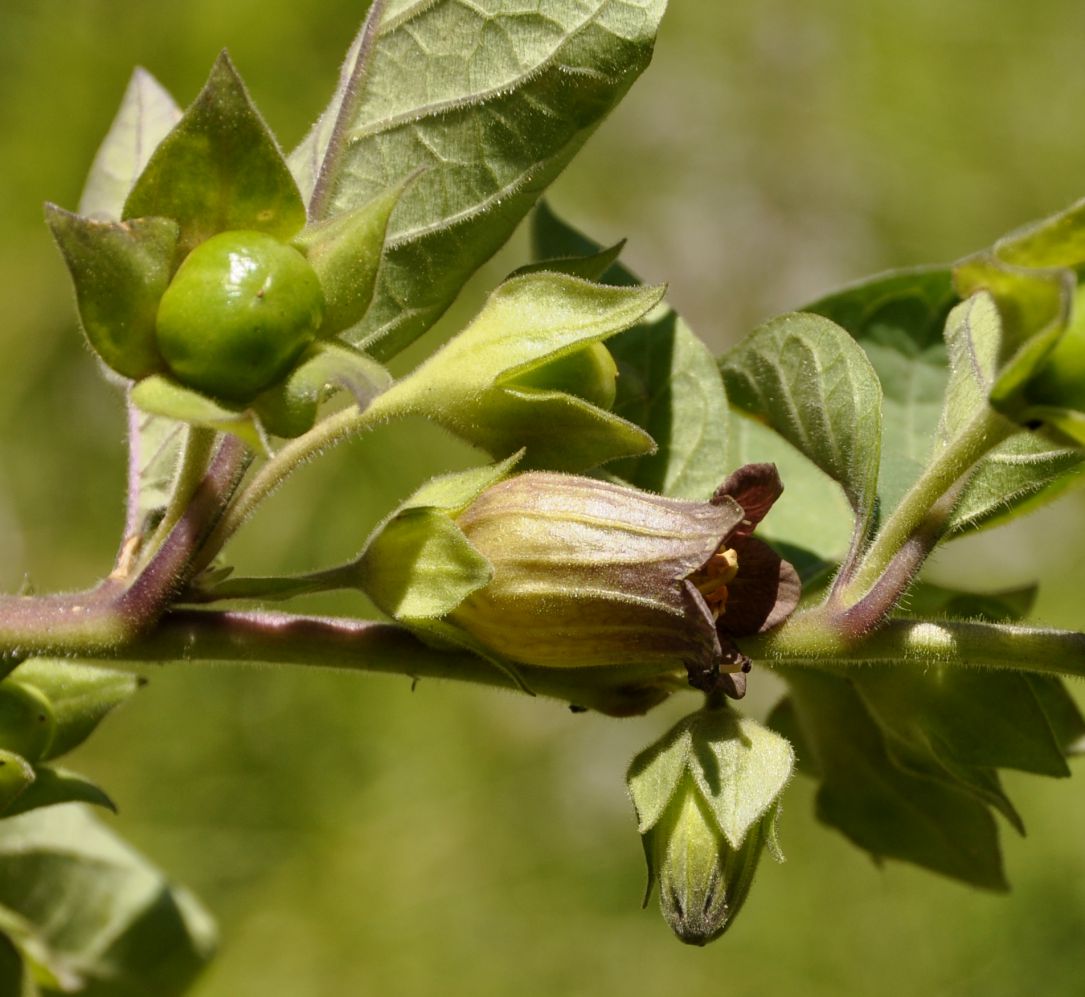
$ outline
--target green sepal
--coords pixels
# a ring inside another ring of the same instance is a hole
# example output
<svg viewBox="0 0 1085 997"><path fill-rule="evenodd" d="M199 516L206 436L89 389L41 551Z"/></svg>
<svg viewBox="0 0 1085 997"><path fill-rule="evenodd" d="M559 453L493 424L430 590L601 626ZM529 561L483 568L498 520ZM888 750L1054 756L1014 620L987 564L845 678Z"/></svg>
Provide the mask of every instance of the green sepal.
<svg viewBox="0 0 1085 997"><path fill-rule="evenodd" d="M125 202L123 217L162 216L174 219L180 224L180 250L185 253L215 233L231 230L257 230L284 240L293 237L305 224L306 214L301 195L272 133L256 110L229 56L224 51L218 58L203 89L167 137L158 146Z"/></svg>
<svg viewBox="0 0 1085 997"><path fill-rule="evenodd" d="M106 365L127 378L140 378L165 368L156 343L155 324L158 304L169 283L177 248L179 229L176 221L163 217L139 217L123 223L84 218L47 203L44 217L65 259L74 284L82 326L91 346Z"/></svg>
<svg viewBox="0 0 1085 997"><path fill-rule="evenodd" d="M438 477L420 487L376 529L356 561L360 586L383 612L407 626L429 624L452 612L466 597L489 582L493 574L489 562L473 548L452 518L490 485L507 475L519 458L519 454L501 463ZM466 639L426 626L425 633L467 647Z"/></svg>
<svg viewBox="0 0 1085 997"><path fill-rule="evenodd" d="M134 385L130 394L131 402L144 412L235 435L256 452L267 455L272 451L263 425L250 407L231 407L198 392L183 386L163 375L151 375Z"/></svg>
<svg viewBox="0 0 1085 997"><path fill-rule="evenodd" d="M684 774L689 773L716 820L719 830L732 848L739 848L749 832L775 804L792 776L795 753L786 738L753 720L728 709L703 710L682 720L662 738L633 759L626 780L638 817L638 830L644 835L664 814Z"/></svg>
<svg viewBox="0 0 1085 997"><path fill-rule="evenodd" d="M34 770L34 781L2 811L4 817L11 817L33 810L65 803L86 803L116 812L116 804L98 785L86 778L68 770L46 766L37 766Z"/></svg>
<svg viewBox="0 0 1085 997"><path fill-rule="evenodd" d="M721 377L713 354L674 310L662 301L637 323L607 341L606 348L618 370L612 403L604 406L648 432L658 447L653 453L616 462L607 471L640 488L673 497L700 499L710 494L736 464L727 454L729 413ZM557 216L543 200L533 213L531 226L532 254L539 262L531 265L532 270L558 270L618 286L637 286L642 282L616 259L623 243L605 249Z"/></svg>
<svg viewBox="0 0 1085 997"><path fill-rule="evenodd" d="M457 607L467 596L490 581L493 573L488 561L477 553L447 514L431 507L402 510L386 523L367 548L359 563L365 590L377 606L394 619L405 624L442 617Z"/></svg>
<svg viewBox="0 0 1085 997"><path fill-rule="evenodd" d="M381 193L361 206L306 227L292 240L292 244L303 252L319 278L325 297L324 320L318 335L328 339L361 321L373 296L389 219L406 188L414 180L413 176Z"/></svg>
<svg viewBox="0 0 1085 997"><path fill-rule="evenodd" d="M253 401L252 406L268 433L285 438L296 437L309 430L315 424L320 404L336 389L348 390L354 397L359 409L365 409L372 400L391 385L393 379L385 368L363 353L339 342L317 342L309 348L295 367L281 383L264 392Z"/></svg>
<svg viewBox="0 0 1085 997"><path fill-rule="evenodd" d="M19 666L16 679L39 690L48 701L56 723L49 749L41 756L41 761L49 761L69 752L84 742L110 712L134 694L144 683L143 679L131 673L59 659L30 659Z"/></svg>
<svg viewBox="0 0 1085 997"><path fill-rule="evenodd" d="M530 387L532 380L555 384L544 370L547 365L603 340L636 322L662 298L663 287L618 288L599 285L563 274L547 272L512 278L495 290L475 320L446 346L388 392L383 401L393 409L424 415L499 458L525 448L525 466L575 471L589 468L612 459L652 452L656 445L644 430L568 392L578 384L548 390ZM573 367L573 381L582 381L582 371Z"/></svg>
<svg viewBox="0 0 1085 997"><path fill-rule="evenodd" d="M0 815L4 814L33 783L35 778L34 768L30 762L19 754L0 748Z"/></svg>
<svg viewBox="0 0 1085 997"><path fill-rule="evenodd" d="M521 460L523 452L517 452L503 461L490 465L486 465L438 476L424 483L400 506L400 510L412 508L433 507L455 515L464 509L487 488L508 476Z"/></svg>
<svg viewBox="0 0 1085 997"><path fill-rule="evenodd" d="M0 749L18 754L34 764L46 756L53 742L56 730L56 718L48 698L33 685L14 677L9 676L0 683Z"/></svg>

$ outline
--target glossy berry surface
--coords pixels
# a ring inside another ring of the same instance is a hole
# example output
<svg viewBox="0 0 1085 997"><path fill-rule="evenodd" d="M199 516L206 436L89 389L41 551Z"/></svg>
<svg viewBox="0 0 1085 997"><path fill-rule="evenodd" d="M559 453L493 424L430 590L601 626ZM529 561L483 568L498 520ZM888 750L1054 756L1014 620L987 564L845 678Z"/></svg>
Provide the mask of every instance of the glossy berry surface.
<svg viewBox="0 0 1085 997"><path fill-rule="evenodd" d="M324 297L316 274L300 252L270 236L254 231L230 231L216 235L197 246L182 263L160 302L156 325L159 350L176 378L186 386L226 400L245 402L282 379L314 337L323 316Z"/></svg>

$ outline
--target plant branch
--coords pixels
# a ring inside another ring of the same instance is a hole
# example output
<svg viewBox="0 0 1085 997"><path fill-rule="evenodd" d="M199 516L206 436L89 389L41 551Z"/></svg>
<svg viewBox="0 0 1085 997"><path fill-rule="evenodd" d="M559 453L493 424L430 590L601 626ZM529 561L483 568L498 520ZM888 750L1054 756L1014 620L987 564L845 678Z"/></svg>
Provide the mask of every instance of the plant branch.
<svg viewBox="0 0 1085 997"><path fill-rule="evenodd" d="M195 558L232 495L252 456L237 437L226 436L207 472L193 492L186 509L160 547L130 584L115 574L90 590L59 595L0 597L0 659L16 659L45 654L94 656L120 647L151 629L166 609L172 596L193 576Z"/></svg>
<svg viewBox="0 0 1085 997"><path fill-rule="evenodd" d="M513 677L486 660L464 650L436 650L397 625L369 621L259 612L223 612L194 609L169 612L153 631L109 653L111 660L133 663L236 662L325 667L426 678L449 679L522 692ZM687 687L684 668L662 673L658 665L576 669L516 666L531 692L616 716L642 714L676 690Z"/></svg>
<svg viewBox="0 0 1085 997"><path fill-rule="evenodd" d="M209 603L230 600L285 600L299 596L344 589L359 589L359 570L356 562L349 563L318 571L288 576L244 577L230 577L208 589L193 588L184 594L183 601L187 603Z"/></svg>
<svg viewBox="0 0 1085 997"><path fill-rule="evenodd" d="M175 475L172 484L169 499L161 521L146 546L146 550L152 554L157 551L184 514L206 471L216 436L214 430L190 425L185 427L185 436Z"/></svg>
<svg viewBox="0 0 1085 997"><path fill-rule="evenodd" d="M856 605L876 587L894 560L913 538L926 537L932 548L940 537L938 517L946 521L978 461L1017 430L1016 426L989 408L983 408L966 428L946 445L927 467L883 525L849 580L832 592L831 601L846 609ZM955 495L951 504L938 506L947 493Z"/></svg>
<svg viewBox="0 0 1085 997"><path fill-rule="evenodd" d="M1085 634L1080 632L989 623L948 620L936 621L894 619L857 641L846 644L828 637L813 619L805 626L802 615L772 633L742 640L742 650L756 660L770 664L854 667L878 662L926 668L933 664L951 664L966 667L1005 669L1070 676L1085 677Z"/></svg>
<svg viewBox="0 0 1085 997"><path fill-rule="evenodd" d="M363 411L353 405L321 420L308 432L286 444L254 474L250 481L240 491L219 522L205 545L205 554L199 559L198 568L205 567L261 502L280 486L293 471L330 448L390 416L381 405L383 395L378 395Z"/></svg>

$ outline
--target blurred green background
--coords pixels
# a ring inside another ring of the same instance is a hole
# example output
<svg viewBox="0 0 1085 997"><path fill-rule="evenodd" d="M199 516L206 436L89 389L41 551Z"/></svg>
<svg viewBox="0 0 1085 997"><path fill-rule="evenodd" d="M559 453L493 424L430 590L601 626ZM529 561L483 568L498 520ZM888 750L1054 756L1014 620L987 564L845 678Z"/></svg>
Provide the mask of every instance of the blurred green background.
<svg viewBox="0 0 1085 997"><path fill-rule="evenodd" d="M675 943L653 907L641 912L642 855L621 780L628 759L694 701L688 698L639 721L611 721L484 690L357 675L174 667L156 671L149 686L84 747L73 764L102 781L122 806L112 824L210 904L225 933L221 954L195 991L198 997L322 997L326 995L779 994L1080 995L1085 973L1085 784L1009 777L1008 785L1031 831L1027 842L1006 834L1010 896L988 896L894 863L880 869L811 817L812 787L800 780L789 791L782 828L787 864L765 863L749 903L729 936L702 952ZM645 278L670 281L672 302L720 350L761 320L881 268L953 259L1085 193L1085 7L1070 0L1032 0L1027 4L932 0L768 0L734 5L672 0L653 66L553 191L554 206L604 242L628 235L627 259ZM219 47L227 46L284 146L293 146L324 103L365 0L187 0L0 0L0 587L12 591L28 576L40 590L87 585L108 569L121 522L122 420L118 395L101 381L76 329L67 277L40 218L43 200L75 207L84 175L135 62L145 65L185 104L195 95ZM466 461L466 451L424 425L374 434L308 469L277 496L235 546L245 571L329 564L359 549L371 525L425 475ZM1085 503L1079 492L1022 524L948 549L931 569L939 582L1046 583L1037 616L1051 625L1082 626ZM522 237L475 282L474 299L523 258ZM756 712L771 703L771 682L762 678L749 705ZM349 600L309 607L362 610Z"/></svg>

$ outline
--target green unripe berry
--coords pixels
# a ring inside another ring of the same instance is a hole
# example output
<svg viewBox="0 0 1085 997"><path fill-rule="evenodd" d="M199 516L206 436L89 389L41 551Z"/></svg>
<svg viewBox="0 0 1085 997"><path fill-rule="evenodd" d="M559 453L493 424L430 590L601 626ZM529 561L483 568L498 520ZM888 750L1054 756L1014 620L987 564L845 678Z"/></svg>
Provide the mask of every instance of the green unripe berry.
<svg viewBox="0 0 1085 997"><path fill-rule="evenodd" d="M56 729L56 718L50 702L36 687L9 678L0 683L0 748L17 754L34 763L46 754L53 740Z"/></svg>
<svg viewBox="0 0 1085 997"><path fill-rule="evenodd" d="M557 358L516 378L514 384L518 387L530 387L542 390L562 391L577 396L604 410L610 410L614 404L616 393L617 366L609 350L601 343L593 343L585 347Z"/></svg>
<svg viewBox="0 0 1085 997"><path fill-rule="evenodd" d="M179 381L187 386L230 401L246 402L282 379L312 340L323 316L324 296L315 272L299 251L265 234L253 231L231 231L218 234L198 245L185 259L162 297L157 314L157 335L160 352Z"/></svg>
<svg viewBox="0 0 1085 997"><path fill-rule="evenodd" d="M1079 287L1074 296L1070 324L1060 340L1032 379L1027 389L1029 399L1038 403L1085 411L1085 289Z"/></svg>

